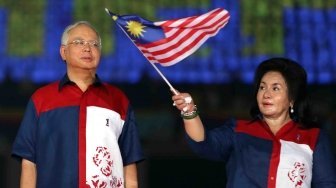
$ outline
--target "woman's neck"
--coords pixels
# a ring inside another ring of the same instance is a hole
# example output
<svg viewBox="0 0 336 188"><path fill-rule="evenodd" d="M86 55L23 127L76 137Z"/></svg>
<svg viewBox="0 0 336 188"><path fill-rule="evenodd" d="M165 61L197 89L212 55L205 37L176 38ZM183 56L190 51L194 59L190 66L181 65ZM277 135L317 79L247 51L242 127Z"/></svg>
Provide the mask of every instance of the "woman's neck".
<svg viewBox="0 0 336 188"><path fill-rule="evenodd" d="M287 115L282 117L276 118L272 118L264 117L264 120L269 127L271 131L274 135L286 124L291 121L291 119L289 115L289 114Z"/></svg>

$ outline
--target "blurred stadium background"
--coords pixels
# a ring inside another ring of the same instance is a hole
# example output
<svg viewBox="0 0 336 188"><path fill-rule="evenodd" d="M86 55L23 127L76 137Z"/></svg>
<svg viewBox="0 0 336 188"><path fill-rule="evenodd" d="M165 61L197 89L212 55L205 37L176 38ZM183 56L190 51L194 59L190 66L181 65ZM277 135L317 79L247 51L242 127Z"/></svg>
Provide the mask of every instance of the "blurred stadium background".
<svg viewBox="0 0 336 188"><path fill-rule="evenodd" d="M181 62L171 67L158 67L177 90L191 92L200 110L201 115L208 126L213 127L220 125L223 120L230 116L248 118L248 107L250 103L251 83L255 67L264 59L276 56L284 56L297 60L306 68L309 78L311 98L315 105L316 111L323 119L323 127L329 130L336 152L336 84L336 1L320 0L280 0L276 1L262 0L257 1L245 0L109 0L92 1L86 0L0 0L0 153L0 187L13 188L18 187L20 168L19 162L10 158L11 146L22 117L25 106L30 96L38 87L60 78L64 73L65 67L59 56L60 37L65 26L77 20L88 20L99 30L103 40L103 54L99 74L102 79L118 86L124 90L129 97L135 109L142 141L147 160L139 164L140 172L140 187L159 188L172 187L213 188L225 186L225 167L222 163L202 160L195 156L186 145L179 113L171 105L171 93L168 87L142 55L119 29L105 12L105 7L118 14L136 14L153 21L157 21L197 15L218 7L227 9L231 16L229 23L215 37L211 38L195 53Z"/></svg>

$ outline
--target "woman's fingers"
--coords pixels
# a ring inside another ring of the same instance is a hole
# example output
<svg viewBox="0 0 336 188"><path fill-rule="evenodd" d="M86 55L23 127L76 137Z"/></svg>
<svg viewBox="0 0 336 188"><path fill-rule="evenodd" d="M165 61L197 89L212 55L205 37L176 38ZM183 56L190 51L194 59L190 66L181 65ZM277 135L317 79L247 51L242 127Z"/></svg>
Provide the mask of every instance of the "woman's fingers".
<svg viewBox="0 0 336 188"><path fill-rule="evenodd" d="M174 101L173 106L175 106L180 110L184 111L184 112L188 111L190 104L194 103L193 102L192 97L191 98L190 94L186 93L179 93L179 94L172 96L172 100ZM191 106L193 106L192 104Z"/></svg>

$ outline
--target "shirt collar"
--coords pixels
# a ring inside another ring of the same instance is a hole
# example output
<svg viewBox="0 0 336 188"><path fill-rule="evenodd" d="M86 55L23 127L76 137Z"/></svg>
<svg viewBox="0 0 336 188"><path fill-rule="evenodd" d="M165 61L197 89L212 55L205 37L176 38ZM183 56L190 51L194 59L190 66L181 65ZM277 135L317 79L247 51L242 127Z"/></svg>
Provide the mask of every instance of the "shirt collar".
<svg viewBox="0 0 336 188"><path fill-rule="evenodd" d="M58 89L61 90L64 86L69 84L70 85L75 85L75 83L69 79L68 75L66 73L61 80L60 80ZM93 84L91 84L97 86L102 84L101 80L100 79L96 73L95 78L95 80Z"/></svg>

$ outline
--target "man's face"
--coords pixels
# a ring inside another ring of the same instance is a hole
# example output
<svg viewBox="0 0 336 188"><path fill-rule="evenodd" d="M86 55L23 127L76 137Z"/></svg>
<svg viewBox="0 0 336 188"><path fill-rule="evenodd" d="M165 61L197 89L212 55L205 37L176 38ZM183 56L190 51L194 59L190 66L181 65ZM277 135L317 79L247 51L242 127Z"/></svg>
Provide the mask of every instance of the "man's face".
<svg viewBox="0 0 336 188"><path fill-rule="evenodd" d="M61 45L60 51L62 59L66 61L68 71L92 70L96 71L96 69L99 64L101 53L98 37L93 29L85 25L78 25L78 26L69 31L68 40L66 45Z"/></svg>

